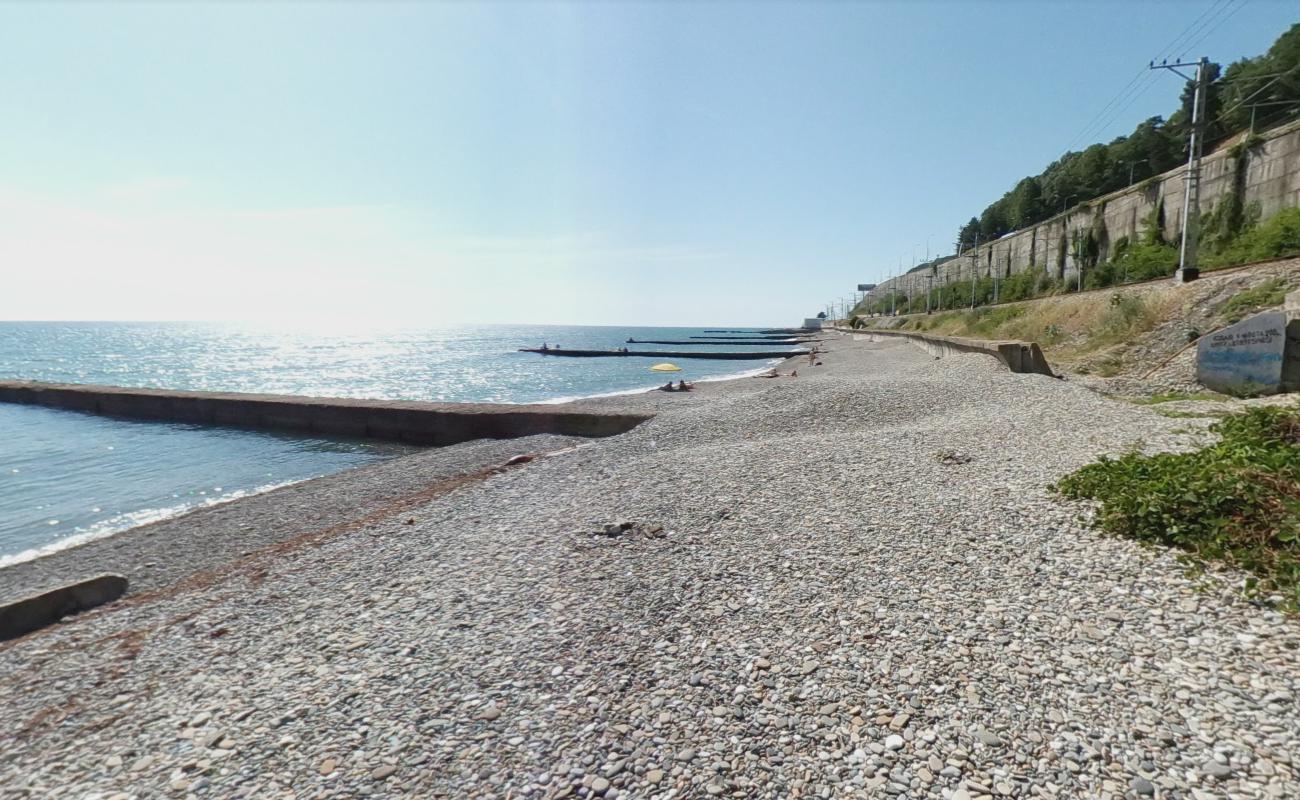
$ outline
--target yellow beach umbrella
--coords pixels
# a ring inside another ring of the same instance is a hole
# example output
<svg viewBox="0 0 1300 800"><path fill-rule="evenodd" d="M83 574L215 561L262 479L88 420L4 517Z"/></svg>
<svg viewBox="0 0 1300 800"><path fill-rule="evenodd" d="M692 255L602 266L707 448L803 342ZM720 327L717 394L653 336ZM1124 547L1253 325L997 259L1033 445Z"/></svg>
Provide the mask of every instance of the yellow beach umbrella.
<svg viewBox="0 0 1300 800"><path fill-rule="evenodd" d="M650 371L659 372L680 372L681 368L671 363L664 362L650 367Z"/></svg>

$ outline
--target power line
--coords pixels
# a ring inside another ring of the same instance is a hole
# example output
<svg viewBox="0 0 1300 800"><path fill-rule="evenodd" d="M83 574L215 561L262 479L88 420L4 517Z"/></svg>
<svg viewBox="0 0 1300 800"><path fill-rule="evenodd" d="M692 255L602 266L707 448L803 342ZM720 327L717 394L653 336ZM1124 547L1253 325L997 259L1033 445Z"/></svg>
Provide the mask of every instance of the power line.
<svg viewBox="0 0 1300 800"><path fill-rule="evenodd" d="M1071 139L1061 156L1067 155L1076 145L1086 142L1094 136L1099 135L1158 81L1147 68L1142 68L1085 126L1081 132ZM1216 0L1157 53L1167 55L1172 54L1176 48L1190 49L1196 46L1250 0ZM1233 2L1240 2L1237 6L1233 8ZM1198 37L1193 43L1192 37Z"/></svg>
<svg viewBox="0 0 1300 800"><path fill-rule="evenodd" d="M1144 67L1129 82L1124 88L1095 115L1079 134L1072 138L1062 154L1064 155L1071 151L1075 145L1090 138L1094 132L1099 130L1109 122L1098 123L1117 102L1121 102L1141 83L1143 76L1150 78L1149 71Z"/></svg>
<svg viewBox="0 0 1300 800"><path fill-rule="evenodd" d="M1277 82L1290 73L1300 69L1300 63L1288 70L1272 76L1272 79L1238 101L1221 113L1213 122L1217 123L1223 119L1229 114ZM1260 78L1269 76L1258 76Z"/></svg>
<svg viewBox="0 0 1300 800"><path fill-rule="evenodd" d="M1193 52L1199 45L1223 24L1244 7L1250 0L1240 0L1240 3L1229 11L1209 28L1202 33L1200 37L1193 42L1185 46L1184 50Z"/></svg>
<svg viewBox="0 0 1300 800"><path fill-rule="evenodd" d="M1099 135L1118 119L1122 115L1153 86L1158 82L1158 77L1148 75L1148 79L1135 86L1121 105L1116 106L1109 114L1094 127L1094 134ZM1085 136L1085 140L1090 137Z"/></svg>
<svg viewBox="0 0 1300 800"><path fill-rule="evenodd" d="M1180 60L1183 53L1189 49L1192 36L1196 35L1203 26L1211 21L1212 15L1220 13L1234 2L1234 0L1216 0L1211 6L1184 29L1170 44L1158 51L1154 60L1169 59Z"/></svg>

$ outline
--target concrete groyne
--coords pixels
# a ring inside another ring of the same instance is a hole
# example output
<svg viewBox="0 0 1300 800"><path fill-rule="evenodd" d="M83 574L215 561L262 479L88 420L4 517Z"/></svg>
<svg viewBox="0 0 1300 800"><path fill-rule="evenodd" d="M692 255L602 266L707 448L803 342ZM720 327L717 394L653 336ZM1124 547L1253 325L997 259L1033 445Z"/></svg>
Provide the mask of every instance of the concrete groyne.
<svg viewBox="0 0 1300 800"><path fill-rule="evenodd" d="M379 439L428 446L445 446L478 439L507 439L540 434L593 437L622 434L651 417L647 414L611 413L569 405L520 405L437 403L238 393L217 393L0 380L0 402L34 405L126 418L217 425Z"/></svg>
<svg viewBox="0 0 1300 800"><path fill-rule="evenodd" d="M582 350L550 348L544 350L540 348L520 348L519 352L533 353L546 356L589 358L596 357L644 357L662 359L754 360L784 359L809 355L809 350L747 352L653 351L603 350Z"/></svg>

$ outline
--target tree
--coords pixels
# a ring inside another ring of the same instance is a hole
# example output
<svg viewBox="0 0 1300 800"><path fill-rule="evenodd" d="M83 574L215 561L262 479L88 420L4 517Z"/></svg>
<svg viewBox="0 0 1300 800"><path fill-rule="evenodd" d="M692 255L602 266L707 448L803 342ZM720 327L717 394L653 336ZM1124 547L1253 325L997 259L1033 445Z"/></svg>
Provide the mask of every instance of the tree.
<svg viewBox="0 0 1300 800"><path fill-rule="evenodd" d="M981 241L989 241L1015 229L1027 227L1059 213L1066 201L1085 202L1128 185L1130 173L1136 178L1163 173L1186 161L1194 86L1190 81L1180 94L1180 107L1166 119L1155 115L1138 124L1130 135L1116 138L1108 144L1094 144L1079 152L1068 152L1047 166L1039 175L1027 177L959 230L958 245L961 250L974 245L977 233ZM1223 138L1244 131L1251 122L1251 103L1280 103L1256 109L1256 130L1285 122L1300 114L1300 22L1281 35L1264 55L1235 62L1225 70L1212 61L1208 66L1205 117L1207 121L1207 150Z"/></svg>
<svg viewBox="0 0 1300 800"><path fill-rule="evenodd" d="M958 248L961 250L974 246L980 229L980 222L978 218L973 217L959 230L958 239Z"/></svg>
<svg viewBox="0 0 1300 800"><path fill-rule="evenodd" d="M1028 177L1021 180L1012 192L1008 206L1008 219L1012 229L1016 229L1026 227L1044 218L1044 205L1041 185L1035 177Z"/></svg>

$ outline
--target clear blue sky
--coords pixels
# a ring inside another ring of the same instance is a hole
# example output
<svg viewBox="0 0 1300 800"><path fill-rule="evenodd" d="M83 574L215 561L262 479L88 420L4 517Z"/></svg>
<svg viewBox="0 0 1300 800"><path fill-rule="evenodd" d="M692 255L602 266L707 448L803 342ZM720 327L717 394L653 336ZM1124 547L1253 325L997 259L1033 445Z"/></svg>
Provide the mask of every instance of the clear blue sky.
<svg viewBox="0 0 1300 800"><path fill-rule="evenodd" d="M273 319L436 324L462 321L618 324L790 324L917 255L946 252L962 222L1059 155L1139 70L1208 9L1201 53L1223 63L1262 51L1300 15L1290 1L1190 0L1153 3L1126 2L406 4L0 4L0 271L0 319ZM1175 108L1180 81L1162 72L1131 105L1080 145L1126 133L1139 120Z"/></svg>

